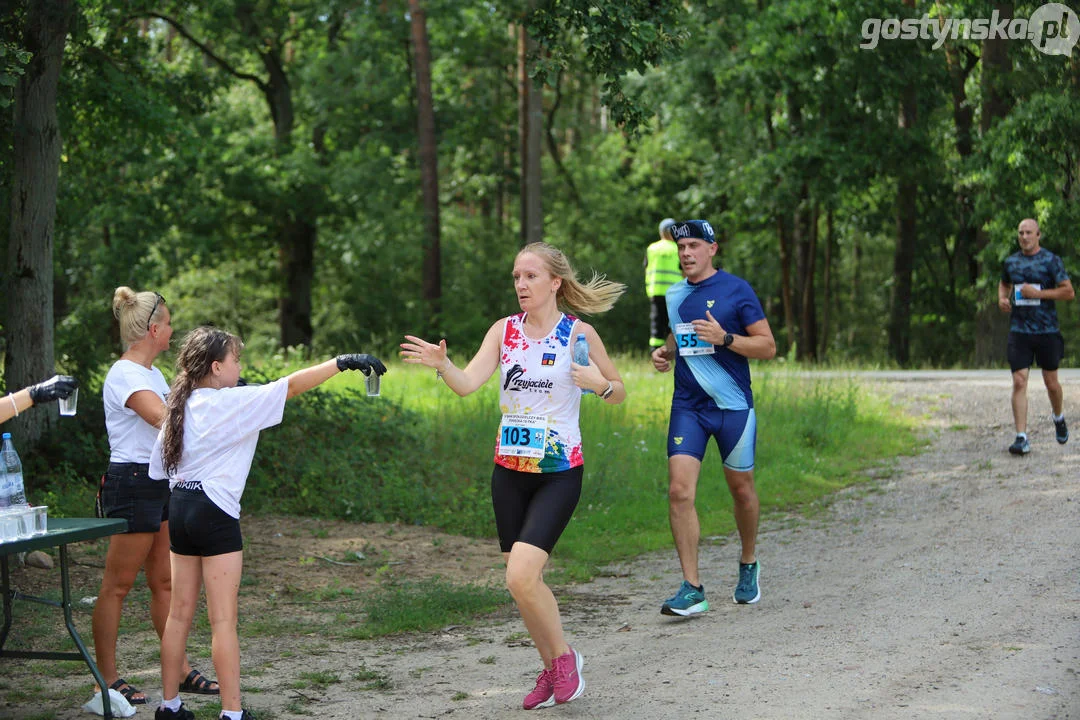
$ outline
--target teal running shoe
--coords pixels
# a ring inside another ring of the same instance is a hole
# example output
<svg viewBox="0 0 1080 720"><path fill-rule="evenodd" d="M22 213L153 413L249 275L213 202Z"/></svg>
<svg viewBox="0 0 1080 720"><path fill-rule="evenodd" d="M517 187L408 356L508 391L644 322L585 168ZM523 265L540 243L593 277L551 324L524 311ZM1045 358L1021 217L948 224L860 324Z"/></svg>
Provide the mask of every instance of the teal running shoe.
<svg viewBox="0 0 1080 720"><path fill-rule="evenodd" d="M733 594L733 601L738 604L751 604L756 603L760 600L759 573L760 569L759 562L748 563L740 563L739 582Z"/></svg>
<svg viewBox="0 0 1080 720"><path fill-rule="evenodd" d="M702 588L698 589L689 582L684 580L675 595L664 602L661 608L661 613L665 615L682 616L688 616L705 612L709 607Z"/></svg>

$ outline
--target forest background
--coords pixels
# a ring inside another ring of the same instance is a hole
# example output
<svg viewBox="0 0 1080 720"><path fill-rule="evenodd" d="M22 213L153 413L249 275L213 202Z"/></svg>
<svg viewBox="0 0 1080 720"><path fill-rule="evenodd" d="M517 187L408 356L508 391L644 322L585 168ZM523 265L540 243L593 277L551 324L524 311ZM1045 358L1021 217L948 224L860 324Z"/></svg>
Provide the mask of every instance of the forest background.
<svg viewBox="0 0 1080 720"><path fill-rule="evenodd" d="M117 285L160 291L173 309L178 333L207 320L242 334L251 358L306 357L361 350L392 356L404 331L445 338L459 359L471 355L494 316L516 309L509 275L514 254L524 242L544 239L566 250L583 276L598 271L630 287L614 311L591 320L615 351L644 351L648 335L642 261L661 217L707 218L718 232L723 267L750 280L765 306L783 356L794 362L950 367L1003 365L1007 318L995 305L1001 260L1016 249L1016 224L1027 216L1040 220L1044 246L1061 255L1074 279L1080 269L1075 230L1080 220L1080 53L1049 55L1032 39L881 40L872 50L860 47L868 18L1031 18L1042 3L833 0L530 0L490 2L452 0L182 1L4 0L0 14L1 225L10 229L2 279L2 337L7 388L20 388L58 370L90 378L101 372L120 350L109 302ZM12 422L32 443L56 426L50 413L28 413ZM1059 306L1066 341L1080 337L1076 303ZM1080 358L1074 339L1065 364Z"/></svg>

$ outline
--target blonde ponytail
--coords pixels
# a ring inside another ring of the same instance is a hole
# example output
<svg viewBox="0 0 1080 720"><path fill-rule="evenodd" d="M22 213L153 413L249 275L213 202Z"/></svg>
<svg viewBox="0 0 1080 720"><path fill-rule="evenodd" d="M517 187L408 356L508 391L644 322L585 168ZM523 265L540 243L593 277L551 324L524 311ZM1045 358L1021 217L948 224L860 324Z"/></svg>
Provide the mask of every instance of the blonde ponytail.
<svg viewBox="0 0 1080 720"><path fill-rule="evenodd" d="M561 309L571 310L577 314L592 315L609 311L626 289L627 285L607 280L603 274L595 273L587 283L583 283L578 280L574 269L563 252L545 242L535 242L525 246L517 255L529 253L540 257L548 271L552 276L561 278L562 282L557 292L556 298Z"/></svg>

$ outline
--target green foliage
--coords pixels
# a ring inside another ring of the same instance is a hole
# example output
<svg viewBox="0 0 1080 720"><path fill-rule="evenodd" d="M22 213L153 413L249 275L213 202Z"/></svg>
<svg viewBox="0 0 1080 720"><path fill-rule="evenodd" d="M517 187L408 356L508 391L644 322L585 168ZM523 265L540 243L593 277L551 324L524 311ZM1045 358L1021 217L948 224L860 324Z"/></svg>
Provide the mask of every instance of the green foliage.
<svg viewBox="0 0 1080 720"><path fill-rule="evenodd" d="M681 26L685 19L685 4L668 0L619 0L607 2L592 0L549 0L538 4L527 16L528 30L549 52L536 62L532 76L540 81L551 83L553 75L577 63L575 44L564 41L567 33L579 37L585 61L592 72L603 79L604 102L611 108L613 119L634 131L648 119L650 112L637 96L627 93L622 79L630 72L644 73L648 68L674 58L688 34Z"/></svg>
<svg viewBox="0 0 1080 720"><path fill-rule="evenodd" d="M32 54L20 47L15 43L0 38L0 109L5 109L11 106L14 100L13 95L13 89L19 78L25 74L25 67L30 61Z"/></svg>
<svg viewBox="0 0 1080 720"><path fill-rule="evenodd" d="M790 321L785 317L778 230L797 213L818 209L814 297L822 352L832 361L890 362L884 321L892 308L898 184L906 179L919 185L910 331L914 363L952 366L970 361L977 311L992 297L1000 259L1014 249L1015 224L1029 214L1042 222L1046 244L1080 272L1069 230L1078 223L1075 71L1066 57L1041 55L1030 43L1010 43L1006 116L984 134L979 127L986 73L976 41L882 41L874 51L859 49L859 28L867 17L979 16L978 3L949 2L911 8L902 3L721 0L711 3L542 1L489 5L436 0L427 3L440 173L443 296L439 315L420 296L423 255L413 72L405 3L209 3L166 2L132 2L122 14L106 3L81 3L65 56L58 107L64 138L54 250L57 366L81 376L108 362L119 346L108 305L117 285L159 290L168 297L181 330L208 319L238 331L260 355L280 343L279 317L285 284L282 234L294 221L314 226L311 353L393 349L403 333L435 328L459 353L474 350L495 316L516 310L508 274L518 245L519 162L515 41L507 25L524 21L541 44L531 72L544 83L543 203L546 239L566 250L583 276L600 271L630 288L613 312L592 320L611 349L639 349L648 333L641 260L661 216L708 218L721 235L723 266L748 279L761 298L784 355L790 352L802 322L797 295ZM20 12L2 21L0 99L23 65ZM279 60L289 92L290 123L268 101L268 54ZM954 101L973 112L972 155L960 156ZM917 126L897 132L899 95L909 86L916 88ZM223 62L211 60L157 15L168 15ZM1066 337L1080 331L1077 305L1059 307ZM961 86L954 85L947 53L971 66ZM826 215L832 217L835 239L824 286ZM960 246L968 226L985 233L974 250ZM797 261L787 281L797 289L809 271ZM0 142L10 148L10 118L0 119ZM5 162L0 187L10 188ZM10 209L0 202L0 226Z"/></svg>
<svg viewBox="0 0 1080 720"><path fill-rule="evenodd" d="M245 511L333 517L360 522L401 522L438 526L462 502L457 488L446 480L444 470L437 464L421 460L429 456L431 425L415 411L387 398L368 398L360 389L339 386L336 391L314 390L290 400L283 423L262 433L244 497ZM263 371L244 371L248 382L263 382L284 373L265 376Z"/></svg>

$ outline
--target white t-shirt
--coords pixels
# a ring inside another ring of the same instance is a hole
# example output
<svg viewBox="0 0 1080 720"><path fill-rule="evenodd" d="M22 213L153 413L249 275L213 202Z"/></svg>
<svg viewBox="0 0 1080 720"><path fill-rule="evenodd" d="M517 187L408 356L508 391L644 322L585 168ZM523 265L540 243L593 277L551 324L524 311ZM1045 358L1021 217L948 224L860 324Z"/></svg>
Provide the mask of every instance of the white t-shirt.
<svg viewBox="0 0 1080 720"><path fill-rule="evenodd" d="M131 395L139 391L149 390L159 396L164 403L170 387L157 367L147 368L141 364L121 358L110 368L103 386L103 398L106 423L110 446L110 463L148 463L159 430L148 423L126 404Z"/></svg>
<svg viewBox="0 0 1080 720"><path fill-rule="evenodd" d="M187 401L185 410L183 447L179 465L169 477L170 488L181 482L201 482L203 490L216 505L233 518L240 518L240 500L244 490L260 432L281 422L288 391L288 378L283 378L266 385L216 389L204 388L195 389ZM161 434L151 453L149 474L152 479L166 477L161 456Z"/></svg>

